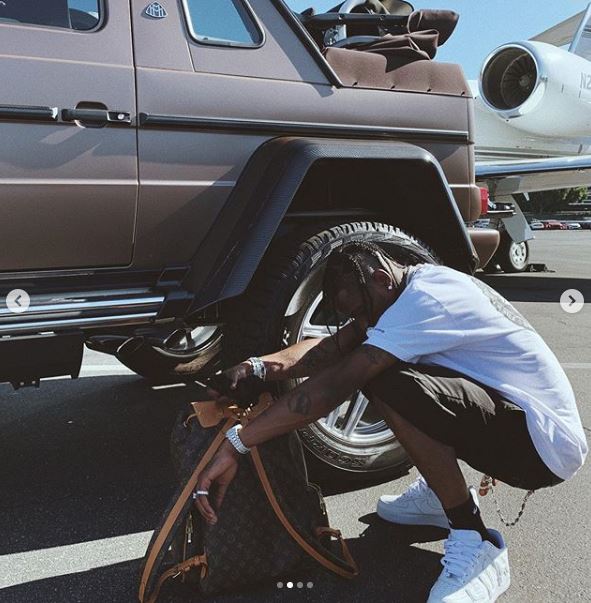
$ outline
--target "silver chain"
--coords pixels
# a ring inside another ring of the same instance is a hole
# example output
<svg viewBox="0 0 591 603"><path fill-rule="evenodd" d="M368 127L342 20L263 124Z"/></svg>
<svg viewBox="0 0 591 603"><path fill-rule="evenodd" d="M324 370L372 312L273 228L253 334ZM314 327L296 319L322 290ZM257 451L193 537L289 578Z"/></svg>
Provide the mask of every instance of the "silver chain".
<svg viewBox="0 0 591 603"><path fill-rule="evenodd" d="M510 522L505 519L500 509L500 507L494 491L494 482L493 478L487 475L483 475L480 485L479 492L480 496L485 496L489 491L491 492L496 509L496 511L503 524L508 527L515 526L521 518L524 512L528 500L534 492L534 490L528 490L525 495L521 505L521 507L515 519Z"/></svg>

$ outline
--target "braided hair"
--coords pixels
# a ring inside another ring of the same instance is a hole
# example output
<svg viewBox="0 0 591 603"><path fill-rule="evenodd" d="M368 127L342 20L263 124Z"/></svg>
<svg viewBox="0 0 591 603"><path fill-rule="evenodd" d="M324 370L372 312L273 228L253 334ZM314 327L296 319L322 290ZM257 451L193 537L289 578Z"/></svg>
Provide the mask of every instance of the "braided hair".
<svg viewBox="0 0 591 603"><path fill-rule="evenodd" d="M377 265L391 274L389 261L395 262L391 256L375 243L362 241L355 241L343 245L335 250L328 256L323 281L323 296L328 312L337 319L337 332L342 323L338 318L338 313L336 307L336 296L343 286L343 279L352 276L354 277L363 300L365 313L369 317L373 312L373 304L368 288L368 281L374 269L372 265Z"/></svg>

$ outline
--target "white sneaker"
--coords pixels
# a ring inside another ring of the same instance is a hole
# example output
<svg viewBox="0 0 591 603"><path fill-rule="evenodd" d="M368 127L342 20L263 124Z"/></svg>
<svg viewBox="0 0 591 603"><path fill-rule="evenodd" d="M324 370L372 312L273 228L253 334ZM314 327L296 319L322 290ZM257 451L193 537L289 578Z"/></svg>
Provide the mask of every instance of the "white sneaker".
<svg viewBox="0 0 591 603"><path fill-rule="evenodd" d="M432 588L427 603L492 603L510 587L510 575L507 548L500 533L494 530L488 530L498 547L487 541L483 541L479 533L472 530L452 530L444 545L445 554L441 561L444 569Z"/></svg>
<svg viewBox="0 0 591 603"><path fill-rule="evenodd" d="M381 495L377 505L377 515L383 519L395 523L409 525L428 525L440 527L446 529L450 529L449 522L441 504L435 493L429 487L423 477L419 477L402 495ZM479 506L476 490L472 486L469 489L476 505Z"/></svg>

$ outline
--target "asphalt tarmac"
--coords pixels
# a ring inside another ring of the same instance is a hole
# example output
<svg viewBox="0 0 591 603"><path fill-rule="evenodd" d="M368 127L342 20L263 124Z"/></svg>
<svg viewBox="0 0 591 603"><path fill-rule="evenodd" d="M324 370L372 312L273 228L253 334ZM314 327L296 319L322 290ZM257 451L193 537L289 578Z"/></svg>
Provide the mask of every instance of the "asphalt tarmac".
<svg viewBox="0 0 591 603"><path fill-rule="evenodd" d="M174 487L168 452L168 433L178 411L200 393L192 386L152 388L107 356L87 351L80 380L58 379L44 382L40 389L13 391L9 385L0 386L0 603L105 603L130 603L136 600L138 572L148 539ZM424 601L441 568L443 529L388 525L374 514L379 494L400 492L416 477L415 471L396 481L326 497L331 523L342 530L362 572L353 582L339 579L320 571L286 578L281 588L276 583L247 593L214 598L217 603L284 601L338 602L345 601L398 602L411 603ZM502 531L508 544L513 584L502 600L508 603L591 601L591 465L587 464L571 482L535 493L517 527L504 528L499 520L491 494L480 500L486 524ZM519 275L479 275L516 305L551 346L571 379L587 434L591 433L591 304L587 303L577 315L562 310L558 299L566 289L578 289L591 303L591 231L537 232L532 245L532 261L545 264L553 271ZM503 513L513 519L520 506L523 492L500 485L496 497ZM480 475L466 467L467 481L477 485Z"/></svg>

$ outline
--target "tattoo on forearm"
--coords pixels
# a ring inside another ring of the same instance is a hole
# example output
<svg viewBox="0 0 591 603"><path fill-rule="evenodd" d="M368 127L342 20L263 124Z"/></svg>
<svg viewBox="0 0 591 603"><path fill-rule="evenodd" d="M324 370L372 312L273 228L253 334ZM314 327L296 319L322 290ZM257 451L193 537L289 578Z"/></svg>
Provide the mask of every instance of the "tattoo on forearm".
<svg viewBox="0 0 591 603"><path fill-rule="evenodd" d="M312 404L312 401L308 393L294 391L289 396L287 404L290 411L295 414L308 415L310 412Z"/></svg>
<svg viewBox="0 0 591 603"><path fill-rule="evenodd" d="M301 362L304 367L309 370L316 370L324 367L330 364L333 356L331 352L323 347L324 342L309 351L303 356Z"/></svg>
<svg viewBox="0 0 591 603"><path fill-rule="evenodd" d="M382 363L392 356L387 352L371 345L365 344L361 346L361 347L366 356L372 364L378 365Z"/></svg>

